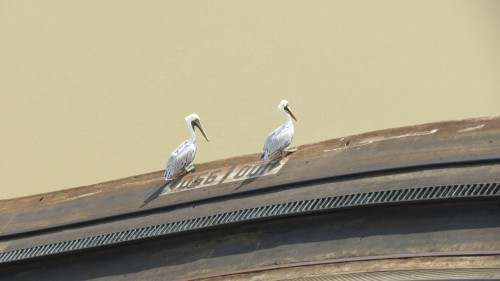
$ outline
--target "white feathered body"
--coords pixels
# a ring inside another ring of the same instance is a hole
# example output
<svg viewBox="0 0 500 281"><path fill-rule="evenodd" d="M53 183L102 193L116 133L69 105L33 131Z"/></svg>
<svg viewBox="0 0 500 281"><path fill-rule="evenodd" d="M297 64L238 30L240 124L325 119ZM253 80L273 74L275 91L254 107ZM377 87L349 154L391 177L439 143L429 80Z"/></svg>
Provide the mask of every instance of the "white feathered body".
<svg viewBox="0 0 500 281"><path fill-rule="evenodd" d="M168 159L166 169L164 175L165 179L172 179L175 173L181 169L182 169L189 165L194 160L196 152L196 146L194 141L186 140L180 144L178 148L173 151Z"/></svg>
<svg viewBox="0 0 500 281"><path fill-rule="evenodd" d="M261 157L264 160L268 160L272 158L276 155L282 152L289 146L292 141L294 133L294 127L291 121L275 129L267 138L264 144L263 153Z"/></svg>

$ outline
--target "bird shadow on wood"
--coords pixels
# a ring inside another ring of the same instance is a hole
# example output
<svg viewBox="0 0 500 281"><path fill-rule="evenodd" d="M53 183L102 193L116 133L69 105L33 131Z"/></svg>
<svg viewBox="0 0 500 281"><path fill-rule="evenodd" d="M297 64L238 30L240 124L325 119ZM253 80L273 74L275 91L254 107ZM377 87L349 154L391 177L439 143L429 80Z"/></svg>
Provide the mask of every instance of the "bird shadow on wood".
<svg viewBox="0 0 500 281"><path fill-rule="evenodd" d="M188 174L189 173L182 173L172 180L168 181L162 185L154 192L147 198L143 201L145 202L138 208L141 208L145 206L151 202L159 197L164 191L167 186L176 186L178 182L182 180L182 178Z"/></svg>

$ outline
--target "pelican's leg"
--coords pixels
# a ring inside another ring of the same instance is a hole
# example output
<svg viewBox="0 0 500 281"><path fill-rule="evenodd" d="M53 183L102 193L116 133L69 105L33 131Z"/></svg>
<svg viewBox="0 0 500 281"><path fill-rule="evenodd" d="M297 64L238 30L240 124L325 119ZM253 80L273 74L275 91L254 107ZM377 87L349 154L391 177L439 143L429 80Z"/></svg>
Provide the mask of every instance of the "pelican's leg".
<svg viewBox="0 0 500 281"><path fill-rule="evenodd" d="M184 169L187 173L189 173L195 171L195 168L193 164L191 163L187 165Z"/></svg>
<svg viewBox="0 0 500 281"><path fill-rule="evenodd" d="M285 149L284 152L289 153L287 154L293 153L297 151L297 148L293 148L295 149Z"/></svg>

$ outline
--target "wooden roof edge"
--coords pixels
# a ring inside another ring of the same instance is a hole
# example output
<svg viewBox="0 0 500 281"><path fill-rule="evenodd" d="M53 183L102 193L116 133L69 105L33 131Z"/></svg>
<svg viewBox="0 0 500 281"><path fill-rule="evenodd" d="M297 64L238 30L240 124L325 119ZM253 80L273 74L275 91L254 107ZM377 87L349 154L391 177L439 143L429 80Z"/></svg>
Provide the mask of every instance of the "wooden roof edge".
<svg viewBox="0 0 500 281"><path fill-rule="evenodd" d="M325 145L342 147L348 139L351 145L373 138L382 137L389 138L393 135L420 130L425 130L429 128L439 127L440 130L461 129L465 129L472 123L483 122L495 122L500 124L500 116L495 116L491 117L486 117L472 118L457 120L450 120L406 126L402 127L390 128L330 139L310 144L297 145L298 149L304 149L309 150L322 149ZM116 186L121 186L125 184L132 184L138 181L145 181L155 179L162 176L163 170L121 178L99 183L59 190L30 195L15 198L1 199L0 204L22 204L23 201L29 201L38 200L44 196L57 197L59 195L68 197L71 194L75 196L86 194L95 190L106 189ZM225 166L229 164L235 165L257 161L260 157L260 152L251 154L243 155L196 164L197 169L212 169Z"/></svg>

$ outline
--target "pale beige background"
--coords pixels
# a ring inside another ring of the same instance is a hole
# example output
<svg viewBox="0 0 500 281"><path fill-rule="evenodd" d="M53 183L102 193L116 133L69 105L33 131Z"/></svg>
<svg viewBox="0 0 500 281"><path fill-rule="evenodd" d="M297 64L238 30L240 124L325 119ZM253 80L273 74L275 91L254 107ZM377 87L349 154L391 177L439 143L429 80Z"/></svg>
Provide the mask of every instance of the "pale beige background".
<svg viewBox="0 0 500 281"><path fill-rule="evenodd" d="M109 0L87 1L30 1L0 1L0 161L1 199L80 186L163 169L168 155L189 134L183 118L194 111L199 114L212 141L208 143L200 139L196 163L260 151L266 135L284 121L275 107L281 99L286 98L299 119L293 144L297 145L379 129L437 121L500 115L500 1L138 1Z"/></svg>

